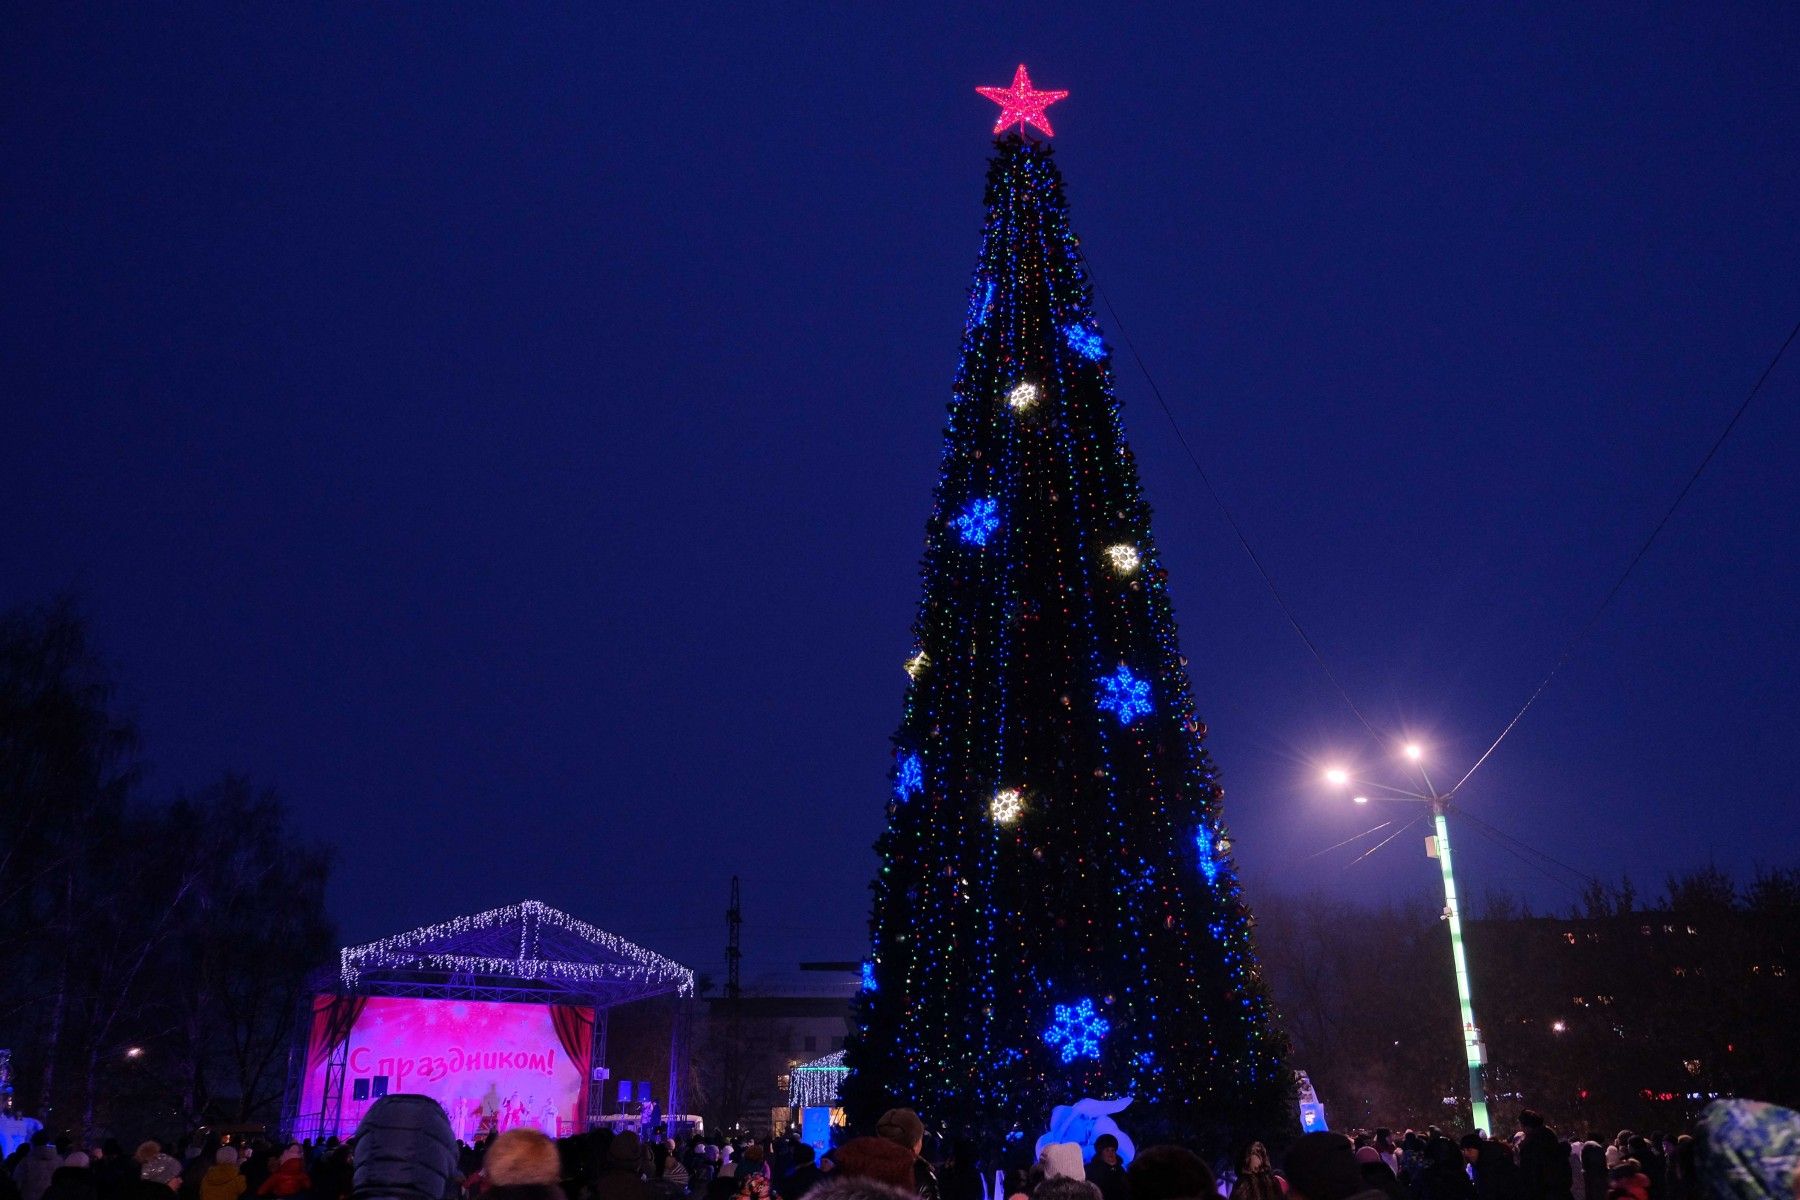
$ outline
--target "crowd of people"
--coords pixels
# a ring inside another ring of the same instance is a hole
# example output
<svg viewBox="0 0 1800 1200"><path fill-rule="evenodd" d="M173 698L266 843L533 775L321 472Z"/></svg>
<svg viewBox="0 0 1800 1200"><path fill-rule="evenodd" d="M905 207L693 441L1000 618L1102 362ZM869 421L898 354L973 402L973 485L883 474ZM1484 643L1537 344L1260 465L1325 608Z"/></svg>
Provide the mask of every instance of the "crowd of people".
<svg viewBox="0 0 1800 1200"><path fill-rule="evenodd" d="M1746 1100L1712 1104L1691 1134L1621 1132L1605 1141L1560 1137L1542 1115L1526 1108L1509 1138L1470 1134L1455 1141L1440 1129L1306 1134L1287 1147L1279 1162L1263 1141L1249 1141L1234 1154L1210 1161L1190 1148L1164 1144L1143 1149L1127 1162L1116 1137L1102 1133L1088 1149L1071 1142L1047 1144L1032 1163L993 1173L967 1142L951 1143L933 1162L923 1121L908 1108L885 1113L871 1135L849 1138L820 1155L793 1137L746 1140L649 1137L604 1129L556 1141L532 1128L516 1128L466 1144L456 1139L442 1107L426 1096L393 1094L373 1104L352 1139L279 1145L265 1139L194 1138L168 1147L147 1140L130 1153L113 1140L88 1149L40 1133L8 1157L0 1177L1 1200L660 1200L1800 1200L1800 1114Z"/></svg>

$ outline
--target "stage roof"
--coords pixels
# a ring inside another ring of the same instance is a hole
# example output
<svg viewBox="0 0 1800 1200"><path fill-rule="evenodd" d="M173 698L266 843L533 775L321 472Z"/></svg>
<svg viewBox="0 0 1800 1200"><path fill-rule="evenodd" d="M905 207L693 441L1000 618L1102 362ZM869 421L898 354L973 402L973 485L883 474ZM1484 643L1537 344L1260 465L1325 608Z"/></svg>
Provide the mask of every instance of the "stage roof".
<svg viewBox="0 0 1800 1200"><path fill-rule="evenodd" d="M693 995L695 973L680 964L532 899L516 904L450 920L340 951L340 981L345 991L360 994L592 1004L602 1009L664 994Z"/></svg>

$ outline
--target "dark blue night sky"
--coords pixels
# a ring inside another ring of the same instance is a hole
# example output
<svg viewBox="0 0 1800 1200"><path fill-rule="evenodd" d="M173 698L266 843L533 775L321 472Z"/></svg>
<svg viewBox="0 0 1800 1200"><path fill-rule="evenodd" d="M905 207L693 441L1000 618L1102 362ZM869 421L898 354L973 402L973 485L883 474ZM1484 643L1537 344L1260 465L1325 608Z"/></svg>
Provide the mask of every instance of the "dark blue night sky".
<svg viewBox="0 0 1800 1200"><path fill-rule="evenodd" d="M728 877L745 877L747 974L860 953L930 491L978 229L993 107L973 93L1027 63L1038 86L1073 92L1051 111L1077 228L1100 284L1295 610L1376 724L1419 737L1451 777L1482 752L1586 619L1800 315L1800 7L1728 6L1208 6L802 7L37 5L11 13L0 90L0 389L0 604L76 591L114 659L162 796L235 768L276 786L340 852L332 904L354 940L532 895L708 969L721 959ZM1785 362L1593 636L1467 790L1470 812L1585 871L1655 889L1673 868L1797 860L1800 355ZM1128 354L1118 376L1248 889L1428 894L1436 875L1412 834L1358 867L1308 855L1382 819L1317 785L1327 759L1380 756L1284 620L1205 493ZM1572 895L1491 844L1462 835L1463 885L1565 906Z"/></svg>

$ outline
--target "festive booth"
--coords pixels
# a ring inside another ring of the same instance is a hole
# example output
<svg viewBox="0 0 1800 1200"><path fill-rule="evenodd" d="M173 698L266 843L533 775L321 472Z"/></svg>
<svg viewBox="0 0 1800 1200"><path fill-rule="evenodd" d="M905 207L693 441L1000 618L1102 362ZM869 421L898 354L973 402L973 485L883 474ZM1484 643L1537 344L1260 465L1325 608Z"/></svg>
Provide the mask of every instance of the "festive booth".
<svg viewBox="0 0 1800 1200"><path fill-rule="evenodd" d="M422 1093L440 1101L460 1139L527 1125L557 1137L583 1131L600 1121L606 1107L608 1017L613 1010L665 998L676 1003L670 1024L667 1090L652 1104L653 1084L641 1081L633 1089L634 1112L648 1123L656 1112L680 1112L680 1080L687 1074L680 1000L693 996L694 972L669 959L538 902L525 901L341 950L338 969L315 988L291 1057L286 1126L294 1137L349 1137L372 1102L390 1093Z"/></svg>

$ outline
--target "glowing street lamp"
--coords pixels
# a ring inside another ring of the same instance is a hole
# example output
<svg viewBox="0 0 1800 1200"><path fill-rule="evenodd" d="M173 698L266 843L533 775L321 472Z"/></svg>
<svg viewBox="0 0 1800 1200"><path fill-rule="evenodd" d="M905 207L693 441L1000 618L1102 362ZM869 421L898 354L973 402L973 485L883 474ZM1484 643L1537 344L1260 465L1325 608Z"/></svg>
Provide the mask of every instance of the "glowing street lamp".
<svg viewBox="0 0 1800 1200"><path fill-rule="evenodd" d="M1444 918L1449 927L1455 976L1457 983L1465 1058L1469 1072L1472 1127L1491 1133L1485 1097L1485 1074L1486 1052L1473 1011L1469 971L1453 869L1446 815L1452 797L1435 789L1423 764L1424 752L1420 745L1409 742L1402 747L1402 754L1415 766L1426 790L1422 792L1356 781L1360 787L1374 787L1390 798L1426 803L1431 807L1435 834L1433 843L1440 866L1445 898ZM1334 767L1325 771L1325 781L1340 788L1353 781L1345 769ZM1366 804L1367 796L1358 792L1352 801Z"/></svg>

